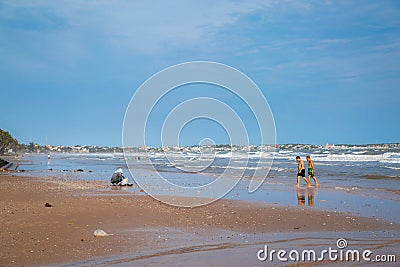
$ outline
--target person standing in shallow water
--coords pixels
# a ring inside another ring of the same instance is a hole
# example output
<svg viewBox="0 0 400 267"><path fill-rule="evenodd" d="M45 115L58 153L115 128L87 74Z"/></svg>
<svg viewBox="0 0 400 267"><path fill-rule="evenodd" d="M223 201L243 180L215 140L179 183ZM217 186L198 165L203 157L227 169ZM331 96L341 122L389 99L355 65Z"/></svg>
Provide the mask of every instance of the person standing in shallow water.
<svg viewBox="0 0 400 267"><path fill-rule="evenodd" d="M309 186L309 182L308 181L305 177L305 172L304 161L298 156L297 155L296 160L298 162L298 166L297 181L297 185L295 186L299 187L300 185L300 177L304 178L303 179L307 184L307 186Z"/></svg>
<svg viewBox="0 0 400 267"><path fill-rule="evenodd" d="M308 177L307 182L308 180L308 186L310 186L310 178L313 178L314 181L316 186L319 186L319 184L315 176L314 175L314 164L313 159L312 161L309 155L308 156L307 154L306 159L308 163Z"/></svg>

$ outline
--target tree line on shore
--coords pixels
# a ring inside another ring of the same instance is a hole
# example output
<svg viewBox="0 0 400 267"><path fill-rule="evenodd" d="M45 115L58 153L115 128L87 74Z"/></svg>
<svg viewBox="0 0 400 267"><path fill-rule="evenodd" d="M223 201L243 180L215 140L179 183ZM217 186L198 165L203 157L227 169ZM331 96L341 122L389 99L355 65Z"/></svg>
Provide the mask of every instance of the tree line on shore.
<svg viewBox="0 0 400 267"><path fill-rule="evenodd" d="M32 142L28 144L22 144L17 141L9 132L0 129L0 155L26 153L48 153L52 152L69 153L121 153L123 152L122 148L118 147L86 146L78 146L80 145L72 146L60 146L42 145Z"/></svg>
<svg viewBox="0 0 400 267"><path fill-rule="evenodd" d="M0 130L0 154L5 154L11 152L20 150L22 148L21 146L16 139L12 137L10 133L1 129Z"/></svg>

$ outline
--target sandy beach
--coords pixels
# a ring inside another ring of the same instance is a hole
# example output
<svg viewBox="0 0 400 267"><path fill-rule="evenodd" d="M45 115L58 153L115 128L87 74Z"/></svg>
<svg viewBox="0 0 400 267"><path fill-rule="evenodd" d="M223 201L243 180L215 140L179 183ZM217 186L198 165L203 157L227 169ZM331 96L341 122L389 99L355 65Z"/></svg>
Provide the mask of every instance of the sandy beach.
<svg viewBox="0 0 400 267"><path fill-rule="evenodd" d="M400 58L400 1L270 1L57 1L51 0L29 1L0 0L0 86L2 90L0 112L0 267L29 266L81 267L86 266L128 267L133 266L159 267L350 266L400 266Z"/></svg>
<svg viewBox="0 0 400 267"><path fill-rule="evenodd" d="M346 213L315 210L304 207L269 206L264 204L241 201L220 200L208 206L193 208L178 208L161 203L142 193L129 195L122 190L112 190L106 183L97 181L67 181L54 179L11 176L0 176L0 235L1 241L0 266L27 266L81 263L102 258L118 257L122 255L144 255L150 251L166 251L164 255L179 254L174 248L182 247L213 251L224 249L232 249L232 244L248 243L251 238L258 235L269 234L295 235L299 233L310 233L310 237L317 232L322 238L330 235L326 233L389 231L395 233L400 229L399 225L372 218L356 217ZM94 237L93 232L97 229L101 229L113 235L105 237ZM185 265L177 256L172 262ZM207 262L207 258L202 258L201 262Z"/></svg>

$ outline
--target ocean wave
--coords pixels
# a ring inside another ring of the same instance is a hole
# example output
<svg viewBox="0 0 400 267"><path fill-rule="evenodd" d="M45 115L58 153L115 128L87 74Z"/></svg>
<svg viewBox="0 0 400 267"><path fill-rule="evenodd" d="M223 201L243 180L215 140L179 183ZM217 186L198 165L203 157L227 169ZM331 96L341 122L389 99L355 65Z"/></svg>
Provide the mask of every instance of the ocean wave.
<svg viewBox="0 0 400 267"><path fill-rule="evenodd" d="M186 169L192 169L190 168L197 169L206 169L210 167L211 166L205 165L182 165L178 166Z"/></svg>
<svg viewBox="0 0 400 267"><path fill-rule="evenodd" d="M278 154L275 154L271 152L259 152L248 154L249 153L237 152L229 152L227 153L221 153L215 154L215 158L226 158L243 160L254 159L270 158L274 157L276 158Z"/></svg>
<svg viewBox="0 0 400 267"><path fill-rule="evenodd" d="M284 168L276 167L271 167L271 168L270 170L278 172L295 172L295 170L293 169Z"/></svg>
<svg viewBox="0 0 400 267"><path fill-rule="evenodd" d="M235 170L257 170L268 169L265 167L259 167L243 166L225 166L211 165L210 168L217 169L225 169L227 168Z"/></svg>
<svg viewBox="0 0 400 267"><path fill-rule="evenodd" d="M329 163L323 162L325 163L319 162L318 165L323 166L342 166L342 164L336 163Z"/></svg>
<svg viewBox="0 0 400 267"><path fill-rule="evenodd" d="M400 179L400 176L383 175L379 174L368 174L361 176L364 178L376 180L381 179Z"/></svg>
<svg viewBox="0 0 400 267"><path fill-rule="evenodd" d="M362 151L348 151L341 153L325 151L321 153L310 153L311 158L315 161L322 162L373 162L400 163L400 152L385 152L380 154L372 153L366 149ZM283 153L280 151L275 155L275 159L288 160L294 160L294 157L298 155L303 156L307 154L302 152L294 153Z"/></svg>
<svg viewBox="0 0 400 267"><path fill-rule="evenodd" d="M315 160L322 161L331 161L346 162L350 161L359 162L359 161L366 162L377 162L383 159L384 155L364 155L344 154L329 154L325 157L315 157Z"/></svg>
<svg viewBox="0 0 400 267"><path fill-rule="evenodd" d="M319 153L314 152L310 154L314 161L323 162L371 162L394 163L400 163L400 152L382 152L381 154L377 154L371 150L353 151L350 150L340 154L339 151L323 151ZM183 155L180 153L168 153L168 157L172 158L193 157L199 157L206 159L216 158L225 159L232 159L245 162L251 159L266 159L274 157L277 160L293 160L298 155L304 157L307 153L303 151L296 152L292 151L280 151L274 152L260 151L249 153L245 151L229 151L225 153L219 152L215 154L202 154L190 153ZM157 153L151 156L153 158L166 158L166 155L162 153Z"/></svg>
<svg viewBox="0 0 400 267"><path fill-rule="evenodd" d="M380 160L381 163L387 163L400 164L400 158L388 158Z"/></svg>
<svg viewBox="0 0 400 267"><path fill-rule="evenodd" d="M383 154L385 157L394 158L400 158L400 153L396 152L386 152Z"/></svg>
<svg viewBox="0 0 400 267"><path fill-rule="evenodd" d="M395 189L381 188L377 188L374 190L378 191L382 191L389 192L396 194L400 194L400 190Z"/></svg>
<svg viewBox="0 0 400 267"><path fill-rule="evenodd" d="M385 168L396 170L400 170L400 167L390 166L382 166Z"/></svg>
<svg viewBox="0 0 400 267"><path fill-rule="evenodd" d="M341 176L339 177L348 176L350 175L347 173L341 172L339 173L329 173L325 174L325 176L329 176L332 177L330 176L334 177Z"/></svg>
<svg viewBox="0 0 400 267"><path fill-rule="evenodd" d="M387 152L383 154L384 158L384 159L380 161L382 162L387 163L396 163L400 164L400 153L396 152Z"/></svg>
<svg viewBox="0 0 400 267"><path fill-rule="evenodd" d="M382 154L373 155L357 154L329 154L326 156L321 156L315 155L311 157L313 157L315 161L338 162L370 162L393 163L400 163L400 157L399 153L386 153Z"/></svg>
<svg viewBox="0 0 400 267"><path fill-rule="evenodd" d="M365 151L356 151L350 152L353 154L354 154L358 155L367 153L369 151L363 150Z"/></svg>

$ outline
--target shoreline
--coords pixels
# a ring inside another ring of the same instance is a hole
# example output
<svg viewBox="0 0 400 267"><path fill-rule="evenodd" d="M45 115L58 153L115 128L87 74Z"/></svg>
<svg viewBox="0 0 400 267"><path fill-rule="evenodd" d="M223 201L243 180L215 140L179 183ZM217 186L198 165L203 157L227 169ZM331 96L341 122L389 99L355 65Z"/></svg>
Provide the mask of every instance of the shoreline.
<svg viewBox="0 0 400 267"><path fill-rule="evenodd" d="M116 257L121 255L173 248L181 244L183 239L186 245L205 244L223 240L232 241L234 236L254 236L266 234L284 234L295 235L301 233L320 233L323 237L326 232L353 232L396 231L400 230L400 225L371 218L359 217L344 212L324 211L302 207L287 207L237 200L222 199L204 207L190 208L183 208L168 206L142 193L127 194L119 192L115 194L105 183L97 181L70 180L66 181L59 179L50 180L46 178L0 175L1 240L0 265L5 266L45 265L86 261L104 257ZM114 235L106 237L94 237L93 232L97 229L101 229ZM45 203L49 203L52 207L45 207Z"/></svg>
<svg viewBox="0 0 400 267"><path fill-rule="evenodd" d="M308 189L303 183L299 189L284 183L276 177L268 177L264 182L264 186L259 188L255 193L248 193L247 188L249 179L244 178L236 185L234 189L223 197L222 199L242 201L267 205L294 207L300 206L299 192L303 199L303 206L323 211L346 212L354 216L375 218L386 221L400 224L400 217L393 210L397 209L399 200L397 190L386 191L380 188L368 188L357 186L348 187L340 185L336 186L322 184L318 187L312 186ZM94 184L98 183L98 187L93 187L96 191L96 195L112 195L125 193L129 195L140 193L138 188L134 181L135 186L123 188L115 187L111 192L108 183L108 179L89 179L83 175L94 173L92 171L80 172L72 170L58 172L50 169L44 173L41 171L31 171L31 170L20 172L11 171L4 173L0 173L0 175L6 174L27 177L34 179L38 177L41 179L59 184L63 183L66 186L70 186L75 185L74 181L80 181ZM160 198L174 198L168 190L160 194ZM143 172L144 176L152 176L150 173ZM95 193L91 192L87 195L92 195ZM202 196L196 196L196 198L202 198Z"/></svg>

